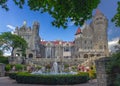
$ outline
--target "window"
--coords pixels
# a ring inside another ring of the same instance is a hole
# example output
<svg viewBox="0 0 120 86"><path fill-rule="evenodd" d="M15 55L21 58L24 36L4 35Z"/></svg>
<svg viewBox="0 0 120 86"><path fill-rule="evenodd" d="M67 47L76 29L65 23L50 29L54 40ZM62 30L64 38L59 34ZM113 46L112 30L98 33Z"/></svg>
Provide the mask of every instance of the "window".
<svg viewBox="0 0 120 86"><path fill-rule="evenodd" d="M92 41L90 41L91 43L92 46Z"/></svg>
<svg viewBox="0 0 120 86"><path fill-rule="evenodd" d="M64 51L70 51L69 48L70 47L64 47Z"/></svg>
<svg viewBox="0 0 120 86"><path fill-rule="evenodd" d="M33 54L31 52L29 55L29 58L33 58Z"/></svg>
<svg viewBox="0 0 120 86"><path fill-rule="evenodd" d="M102 17L99 18L102 19Z"/></svg>
<svg viewBox="0 0 120 86"><path fill-rule="evenodd" d="M85 39L84 43L86 44L87 43Z"/></svg>
<svg viewBox="0 0 120 86"><path fill-rule="evenodd" d="M84 58L88 58L88 55L86 54L85 53Z"/></svg>
<svg viewBox="0 0 120 86"><path fill-rule="evenodd" d="M99 49L103 49L102 44L101 46L100 44Z"/></svg>
<svg viewBox="0 0 120 86"><path fill-rule="evenodd" d="M106 49L106 46L104 44L104 49Z"/></svg>

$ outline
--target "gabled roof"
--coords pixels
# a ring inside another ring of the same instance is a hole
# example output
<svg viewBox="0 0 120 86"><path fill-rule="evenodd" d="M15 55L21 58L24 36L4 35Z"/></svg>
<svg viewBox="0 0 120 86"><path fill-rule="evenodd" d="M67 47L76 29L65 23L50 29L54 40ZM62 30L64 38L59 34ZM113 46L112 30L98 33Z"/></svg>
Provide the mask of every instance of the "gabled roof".
<svg viewBox="0 0 120 86"><path fill-rule="evenodd" d="M76 32L75 35L82 33L80 27L79 27Z"/></svg>

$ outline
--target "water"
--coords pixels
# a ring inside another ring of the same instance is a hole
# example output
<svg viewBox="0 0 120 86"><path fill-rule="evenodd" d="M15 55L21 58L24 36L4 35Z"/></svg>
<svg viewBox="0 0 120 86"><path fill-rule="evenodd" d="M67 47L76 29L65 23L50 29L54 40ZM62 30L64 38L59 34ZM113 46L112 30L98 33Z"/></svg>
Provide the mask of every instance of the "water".
<svg viewBox="0 0 120 86"><path fill-rule="evenodd" d="M35 71L30 74L40 74L47 75L52 74L50 75L59 74L77 74L77 73L72 71L65 73L67 72L63 72L64 68L63 63L62 65L58 65L58 64L55 60L55 63L54 61L50 72L49 73L47 72L46 74L45 69L45 67L42 67L39 71Z"/></svg>
<svg viewBox="0 0 120 86"><path fill-rule="evenodd" d="M51 72L54 74L60 73L58 71L58 63L56 62L54 62L52 68Z"/></svg>

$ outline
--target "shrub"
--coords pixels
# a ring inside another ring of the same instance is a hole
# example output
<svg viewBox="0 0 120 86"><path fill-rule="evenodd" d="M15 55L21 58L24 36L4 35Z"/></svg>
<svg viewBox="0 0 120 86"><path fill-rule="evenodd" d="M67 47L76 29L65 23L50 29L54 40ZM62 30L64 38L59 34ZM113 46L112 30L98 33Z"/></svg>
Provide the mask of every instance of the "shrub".
<svg viewBox="0 0 120 86"><path fill-rule="evenodd" d="M42 67L43 66L37 66L36 69L40 70Z"/></svg>
<svg viewBox="0 0 120 86"><path fill-rule="evenodd" d="M21 73L23 74L20 73L18 74L17 75L16 80L18 83L33 84L38 84L53 85L59 85L57 84L61 85L65 85L74 84L86 83L88 80L88 76L84 75L77 75L79 74L73 75L68 74L66 75L36 75L25 73Z"/></svg>
<svg viewBox="0 0 120 86"><path fill-rule="evenodd" d="M95 70L91 70L90 72L89 70L89 78L94 79L96 78L96 74Z"/></svg>
<svg viewBox="0 0 120 86"><path fill-rule="evenodd" d="M120 79L120 52L118 52L114 54L110 57L109 58L109 62L106 63L106 71L108 75L111 86L119 86L120 84L119 85Z"/></svg>
<svg viewBox="0 0 120 86"><path fill-rule="evenodd" d="M9 77L12 79L16 79L17 73L9 73Z"/></svg>
<svg viewBox="0 0 120 86"><path fill-rule="evenodd" d="M11 70L12 66L9 64L8 63L5 67L5 71L7 71L7 72Z"/></svg>
<svg viewBox="0 0 120 86"><path fill-rule="evenodd" d="M18 71L22 70L24 66L21 64L15 64L15 67L17 71Z"/></svg>
<svg viewBox="0 0 120 86"><path fill-rule="evenodd" d="M1 56L0 57L0 63L8 64L9 63L8 58L9 57Z"/></svg>
<svg viewBox="0 0 120 86"><path fill-rule="evenodd" d="M84 75L89 77L89 73L87 72L78 72L78 75Z"/></svg>
<svg viewBox="0 0 120 86"><path fill-rule="evenodd" d="M120 52L118 53L114 54L108 59L111 60L107 63L108 65L107 64L106 69L107 73L111 73L109 74L116 72L120 72L119 68L120 70ZM115 70L118 69L117 71Z"/></svg>
<svg viewBox="0 0 120 86"><path fill-rule="evenodd" d="M116 78L115 76L115 81L113 83L114 86L120 86L120 74L117 74Z"/></svg>

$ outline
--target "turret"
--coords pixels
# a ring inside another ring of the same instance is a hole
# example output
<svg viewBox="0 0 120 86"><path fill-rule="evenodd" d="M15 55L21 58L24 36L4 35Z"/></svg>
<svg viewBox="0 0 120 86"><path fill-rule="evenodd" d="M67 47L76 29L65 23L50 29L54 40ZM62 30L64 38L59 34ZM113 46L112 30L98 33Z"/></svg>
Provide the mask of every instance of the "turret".
<svg viewBox="0 0 120 86"><path fill-rule="evenodd" d="M34 35L35 33L38 37L39 35L39 23L38 22L34 22L33 25L33 29Z"/></svg>
<svg viewBox="0 0 120 86"><path fill-rule="evenodd" d="M79 27L76 32L75 35L75 39L77 39L81 37L82 36L82 32L80 28L81 27Z"/></svg>
<svg viewBox="0 0 120 86"><path fill-rule="evenodd" d="M107 33L108 21L106 17L105 17L103 13L101 13L97 8L96 13L93 17L92 26L93 26L94 36L94 40L93 38L94 42L94 46L95 44L94 48L97 49L105 50L103 51L106 52L106 56L109 56L107 55L108 51L108 46Z"/></svg>

